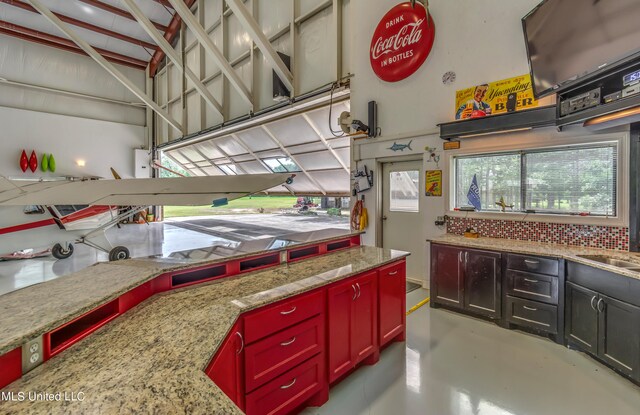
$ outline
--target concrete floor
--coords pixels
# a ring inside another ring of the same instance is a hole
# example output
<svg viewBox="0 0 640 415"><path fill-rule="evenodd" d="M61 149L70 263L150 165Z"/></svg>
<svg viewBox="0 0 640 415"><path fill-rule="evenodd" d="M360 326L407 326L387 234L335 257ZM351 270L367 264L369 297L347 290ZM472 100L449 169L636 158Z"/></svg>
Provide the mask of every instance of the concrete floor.
<svg viewBox="0 0 640 415"><path fill-rule="evenodd" d="M211 246L215 243L240 242L283 235L295 232L303 232L331 228L349 229L348 217L309 216L272 214L246 214L174 219L161 223L123 225L120 229L114 227L107 231L107 236L114 246L121 245L128 247L132 257L145 257L155 255L168 256L174 252ZM75 252L69 259L57 260L51 256L35 259L4 261L0 262L0 295L31 285L57 278L83 269L97 262L109 260L107 254L82 244L74 244Z"/></svg>
<svg viewBox="0 0 640 415"><path fill-rule="evenodd" d="M640 415L640 388L581 353L567 349L548 340L520 332L505 330L493 324L440 309L431 309L426 305L407 317L407 344L395 343L383 351L377 365L360 367L356 372L331 389L329 402L319 408L306 408L303 415L404 415L562 415L583 414ZM412 306L428 296L427 290L420 289L407 294L407 308Z"/></svg>

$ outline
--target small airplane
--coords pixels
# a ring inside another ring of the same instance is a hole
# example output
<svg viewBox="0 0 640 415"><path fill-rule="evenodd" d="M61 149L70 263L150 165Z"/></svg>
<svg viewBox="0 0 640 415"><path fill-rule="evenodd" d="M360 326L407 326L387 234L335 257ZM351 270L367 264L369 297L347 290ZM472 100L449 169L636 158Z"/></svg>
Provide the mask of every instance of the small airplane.
<svg viewBox="0 0 640 415"><path fill-rule="evenodd" d="M81 243L107 253L110 261L126 259L131 255L125 246L112 246L105 234L106 230L116 225L125 218L154 205L206 205L221 206L231 200L266 190L284 184L291 184L295 175L288 173L201 177L187 177L138 179L100 180L95 177L68 177L31 180L13 180L0 176L0 254L9 254L29 248L49 247L53 256L58 259L69 258L73 253L73 243Z"/></svg>
<svg viewBox="0 0 640 415"><path fill-rule="evenodd" d="M506 211L506 208L511 208L512 210L514 206L513 204L509 205L506 204L503 197L501 197L499 201L496 202L496 205L501 207L501 211L504 212Z"/></svg>

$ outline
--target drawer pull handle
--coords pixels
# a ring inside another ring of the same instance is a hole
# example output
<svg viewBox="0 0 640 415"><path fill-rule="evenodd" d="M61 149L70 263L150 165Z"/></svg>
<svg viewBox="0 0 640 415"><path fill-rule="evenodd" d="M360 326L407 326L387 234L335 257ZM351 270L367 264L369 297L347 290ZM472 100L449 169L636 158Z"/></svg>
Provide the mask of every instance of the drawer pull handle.
<svg viewBox="0 0 640 415"><path fill-rule="evenodd" d="M604 305L601 309L601 304L605 303L603 302L605 301L601 298L598 300L597 307L598 312L602 313L604 310Z"/></svg>
<svg viewBox="0 0 640 415"><path fill-rule="evenodd" d="M539 263L539 261L533 260L524 260L525 263L533 265L538 265Z"/></svg>
<svg viewBox="0 0 640 415"><path fill-rule="evenodd" d="M290 345L295 342L296 338L297 337L293 337L290 341L282 343L279 344L282 346L286 346Z"/></svg>
<svg viewBox="0 0 640 415"><path fill-rule="evenodd" d="M593 310L596 311L597 311L596 306L594 304L595 299L596 301L596 296L593 296L590 302L590 304Z"/></svg>
<svg viewBox="0 0 640 415"><path fill-rule="evenodd" d="M292 382L290 384L286 385L280 386L281 389L287 389L293 386L296 382L297 378L294 378Z"/></svg>
<svg viewBox="0 0 640 415"><path fill-rule="evenodd" d="M539 309L535 308L526 306L523 306L524 309L532 311L536 311Z"/></svg>
<svg viewBox="0 0 640 415"><path fill-rule="evenodd" d="M352 287L354 294L352 298L352 302L353 301L357 298L357 294L355 285L352 284Z"/></svg>
<svg viewBox="0 0 640 415"><path fill-rule="evenodd" d="M525 278L524 278L524 281L533 283L537 283L540 281L531 279Z"/></svg>
<svg viewBox="0 0 640 415"><path fill-rule="evenodd" d="M283 311L279 313L282 315L287 315L292 313L297 310L295 309L298 307L294 306L291 310L287 311Z"/></svg>
<svg viewBox="0 0 640 415"><path fill-rule="evenodd" d="M389 272L388 276L389 275L392 276L390 275L395 275L399 272L397 271L393 271L395 272Z"/></svg>
<svg viewBox="0 0 640 415"><path fill-rule="evenodd" d="M244 340L242 334L239 332L234 333L239 337L241 342L241 346L237 352L235 353L239 354L243 351L244 347Z"/></svg>
<svg viewBox="0 0 640 415"><path fill-rule="evenodd" d="M361 295L361 290L359 284L360 283L356 283L356 286L358 290L358 294L356 298L359 298Z"/></svg>

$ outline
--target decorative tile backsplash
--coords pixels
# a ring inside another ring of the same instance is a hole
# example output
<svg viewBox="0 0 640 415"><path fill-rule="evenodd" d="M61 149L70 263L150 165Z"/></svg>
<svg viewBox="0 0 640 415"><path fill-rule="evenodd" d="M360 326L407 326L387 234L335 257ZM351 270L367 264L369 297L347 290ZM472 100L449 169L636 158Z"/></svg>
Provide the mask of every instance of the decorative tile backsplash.
<svg viewBox="0 0 640 415"><path fill-rule="evenodd" d="M624 251L629 251L629 228L621 227L586 225L515 221L511 220L497 220L453 217L449 217L447 223L447 233L462 235L466 229L471 227L478 231L481 236L537 242L561 244L577 246L600 248Z"/></svg>

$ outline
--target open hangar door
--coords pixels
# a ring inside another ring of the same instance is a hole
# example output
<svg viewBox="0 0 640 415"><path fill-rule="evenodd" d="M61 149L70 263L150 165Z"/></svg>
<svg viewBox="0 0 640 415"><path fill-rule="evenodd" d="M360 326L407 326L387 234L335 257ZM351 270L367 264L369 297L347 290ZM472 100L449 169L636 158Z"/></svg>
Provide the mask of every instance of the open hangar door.
<svg viewBox="0 0 640 415"><path fill-rule="evenodd" d="M283 231L313 231L324 228L349 229L348 212L350 148L350 137L342 133L337 123L338 114L349 109L348 95L343 95L338 101L330 104L323 99L308 109L289 110L284 114L272 113L267 121L262 119L240 125L210 138L196 138L192 142L174 146L162 151L162 164L176 167L184 174L196 176L244 175L287 172L295 174L294 182L269 189L261 196L231 202L228 207L197 207L190 209L165 207L166 218L173 225L210 232L221 227L227 230L241 228L255 237L270 236L279 228ZM206 215L215 215L215 218L201 218Z"/></svg>

